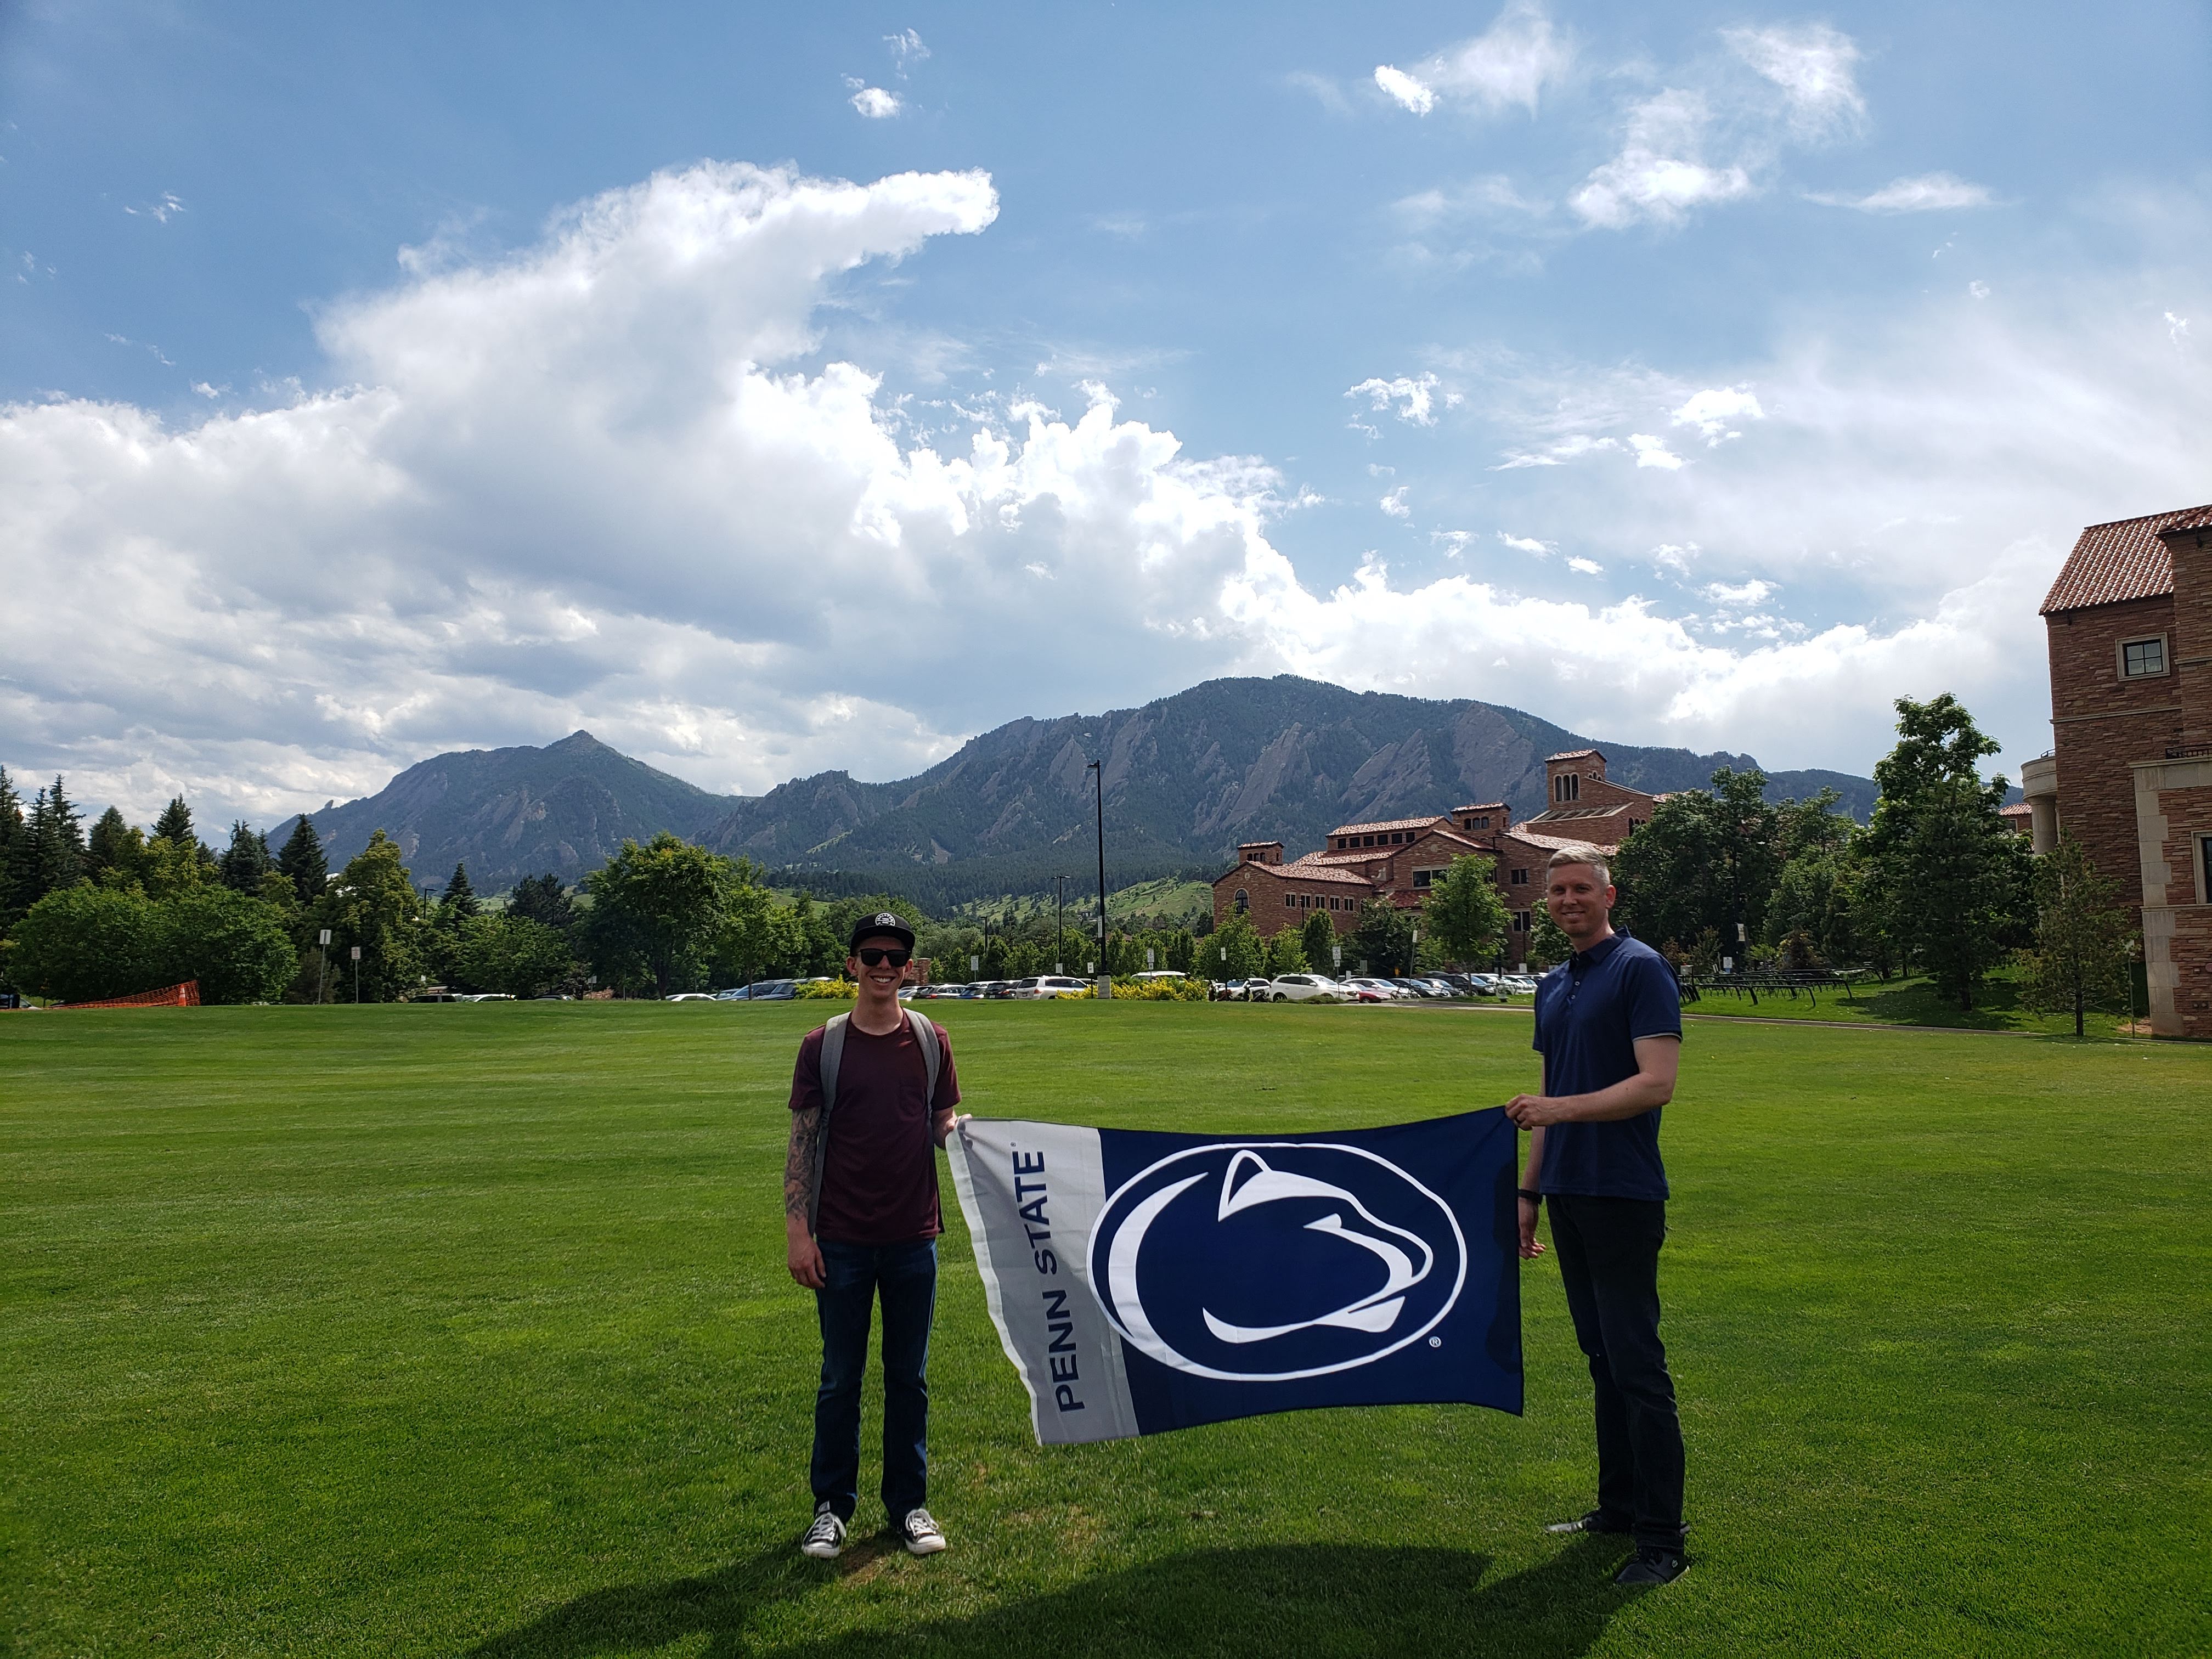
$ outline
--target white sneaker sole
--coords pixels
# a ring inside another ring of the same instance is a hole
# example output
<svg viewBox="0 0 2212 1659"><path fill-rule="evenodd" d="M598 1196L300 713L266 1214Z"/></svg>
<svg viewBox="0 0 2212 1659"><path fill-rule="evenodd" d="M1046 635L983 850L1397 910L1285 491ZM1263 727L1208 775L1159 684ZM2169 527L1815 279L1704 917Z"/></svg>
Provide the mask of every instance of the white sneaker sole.
<svg viewBox="0 0 2212 1659"><path fill-rule="evenodd" d="M911 1555L924 1556L943 1552L947 1547L946 1541L942 1535L933 1535L920 1538L909 1538L905 1540L905 1547Z"/></svg>
<svg viewBox="0 0 2212 1659"><path fill-rule="evenodd" d="M799 1547L801 1554L811 1559L829 1560L837 1559L842 1553L842 1545L823 1546L803 1542Z"/></svg>

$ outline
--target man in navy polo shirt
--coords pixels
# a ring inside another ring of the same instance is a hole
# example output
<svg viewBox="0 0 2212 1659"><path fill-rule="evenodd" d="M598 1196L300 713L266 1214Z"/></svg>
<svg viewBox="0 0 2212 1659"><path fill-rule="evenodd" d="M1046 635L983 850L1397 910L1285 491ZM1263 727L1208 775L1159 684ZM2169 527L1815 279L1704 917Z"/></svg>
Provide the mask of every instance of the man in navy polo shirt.
<svg viewBox="0 0 2212 1659"><path fill-rule="evenodd" d="M1661 1108L1673 1097L1682 1033L1677 981L1662 957L1608 923L1615 894L1602 851L1587 846L1557 850L1547 868L1547 910L1574 947L1574 956L1544 976L1536 994L1534 1047L1544 1055L1544 1093L1516 1096L1504 1110L1531 1138L1519 1196L1520 1255L1533 1259L1545 1248L1535 1237L1540 1204L1547 1208L1569 1310L1595 1383L1599 1474L1597 1508L1550 1531L1632 1534L1638 1553L1615 1577L1620 1585L1663 1585L1684 1571L1684 1452L1674 1392L1658 1332L1661 1312L1656 1279L1668 1188L1658 1147Z"/></svg>

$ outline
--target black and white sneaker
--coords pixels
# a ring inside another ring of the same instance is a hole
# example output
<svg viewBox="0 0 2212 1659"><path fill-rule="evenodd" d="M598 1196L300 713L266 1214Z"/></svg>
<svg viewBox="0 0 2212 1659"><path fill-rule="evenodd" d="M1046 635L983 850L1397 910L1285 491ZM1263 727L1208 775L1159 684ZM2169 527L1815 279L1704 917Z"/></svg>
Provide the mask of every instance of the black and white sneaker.
<svg viewBox="0 0 2212 1659"><path fill-rule="evenodd" d="M900 1528L906 1549L911 1555L922 1556L941 1552L947 1547L946 1540L941 1528L925 1508L917 1507L908 1512Z"/></svg>
<svg viewBox="0 0 2212 1659"><path fill-rule="evenodd" d="M835 1512L830 1503L826 1500L818 1504L813 1522L799 1544L801 1554L818 1559L835 1559L841 1554L847 1532L846 1523Z"/></svg>

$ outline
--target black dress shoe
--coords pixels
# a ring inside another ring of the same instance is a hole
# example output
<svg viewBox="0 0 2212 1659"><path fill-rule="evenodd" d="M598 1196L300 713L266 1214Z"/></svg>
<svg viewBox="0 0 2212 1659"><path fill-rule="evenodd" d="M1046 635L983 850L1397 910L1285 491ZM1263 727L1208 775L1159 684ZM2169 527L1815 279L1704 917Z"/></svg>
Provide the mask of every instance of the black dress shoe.
<svg viewBox="0 0 2212 1659"><path fill-rule="evenodd" d="M1640 1546L1635 1558L1625 1565L1615 1576L1613 1583L1619 1587L1645 1587L1666 1584L1680 1577L1688 1565L1686 1559L1680 1553Z"/></svg>
<svg viewBox="0 0 2212 1659"><path fill-rule="evenodd" d="M1601 1510L1593 1510L1574 1519L1547 1524L1544 1529L1549 1534L1626 1534L1632 1530L1632 1523L1614 1518Z"/></svg>

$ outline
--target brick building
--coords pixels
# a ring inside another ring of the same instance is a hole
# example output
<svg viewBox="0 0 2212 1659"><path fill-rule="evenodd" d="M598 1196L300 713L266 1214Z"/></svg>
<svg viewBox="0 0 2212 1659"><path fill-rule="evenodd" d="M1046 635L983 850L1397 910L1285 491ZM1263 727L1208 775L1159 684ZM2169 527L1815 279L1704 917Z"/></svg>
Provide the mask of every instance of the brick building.
<svg viewBox="0 0 2212 1659"><path fill-rule="evenodd" d="M2101 873L2118 883L2140 909L2153 1031L2160 1036L2212 1038L2212 506L2086 527L2042 607L2049 641L2054 738L2051 754L2024 766L2022 782L2036 851L2049 851L2061 829L2080 841Z"/></svg>
<svg viewBox="0 0 2212 1659"><path fill-rule="evenodd" d="M1340 935L1356 930L1362 905L1372 898L1410 909L1419 907L1433 878L1455 858L1478 853L1494 859L1494 874L1511 919L1506 955L1511 967L1523 965L1550 855L1560 847L1584 842L1611 849L1648 818L1659 799L1607 780L1605 757L1594 749L1547 757L1547 805L1544 811L1517 825L1504 801L1463 805L1437 816L1340 825L1329 832L1325 847L1286 864L1279 841L1241 844L1237 865L1212 883L1216 927L1237 910L1248 913L1261 938L1304 927L1312 910L1323 909Z"/></svg>

